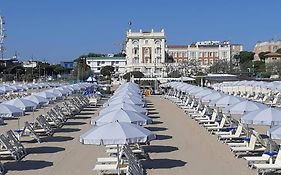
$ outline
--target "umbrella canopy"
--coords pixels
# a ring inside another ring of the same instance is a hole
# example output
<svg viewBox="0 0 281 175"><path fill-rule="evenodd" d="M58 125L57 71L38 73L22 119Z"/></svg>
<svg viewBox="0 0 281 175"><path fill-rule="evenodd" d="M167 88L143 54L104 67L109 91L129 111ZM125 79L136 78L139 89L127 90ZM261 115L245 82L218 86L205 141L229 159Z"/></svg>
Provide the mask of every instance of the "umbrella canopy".
<svg viewBox="0 0 281 175"><path fill-rule="evenodd" d="M121 104L112 105L109 107L107 107L103 109L100 111L99 112L100 115L104 114L111 111L121 109L137 112L142 114L146 114L145 115L149 112L147 110L137 105L130 104L126 103L119 103Z"/></svg>
<svg viewBox="0 0 281 175"><path fill-rule="evenodd" d="M49 92L53 94L57 97L61 97L65 95L59 90L54 88L54 89L47 90L47 92Z"/></svg>
<svg viewBox="0 0 281 175"><path fill-rule="evenodd" d="M125 122L132 123L139 125L143 125L152 123L152 120L147 116L143 114L132 111L130 111L122 109L117 109L101 115L97 118L94 118L91 122L91 124L99 126L102 125L113 122L117 121L121 122Z"/></svg>
<svg viewBox="0 0 281 175"><path fill-rule="evenodd" d="M23 98L31 101L37 104L37 105L41 105L49 103L49 100L46 98L39 96L35 95L31 95Z"/></svg>
<svg viewBox="0 0 281 175"><path fill-rule="evenodd" d="M29 100L22 98L18 98L8 101L4 102L4 104L7 104L17 107L26 111L31 111L35 109L36 109L37 105L37 104Z"/></svg>
<svg viewBox="0 0 281 175"><path fill-rule="evenodd" d="M139 101L131 99L124 99L120 98L122 99L115 99L109 102L108 103L109 106L118 104L123 103L133 104L143 106L145 105L145 102L141 101Z"/></svg>
<svg viewBox="0 0 281 175"><path fill-rule="evenodd" d="M270 108L263 109L251 112L248 113L242 116L241 121L241 122L245 124L262 125L272 126L276 125L280 125L281 123L281 111L275 108Z"/></svg>
<svg viewBox="0 0 281 175"><path fill-rule="evenodd" d="M1 85L3 86L0 86L0 90L6 92L10 92L14 90L10 87L5 85Z"/></svg>
<svg viewBox="0 0 281 175"><path fill-rule="evenodd" d="M210 102L218 99L224 96L227 96L225 94L217 92L218 93L213 93L205 96L200 100L204 103L210 103Z"/></svg>
<svg viewBox="0 0 281 175"><path fill-rule="evenodd" d="M91 76L89 76L86 80L86 82L96 82L97 81L95 77Z"/></svg>
<svg viewBox="0 0 281 175"><path fill-rule="evenodd" d="M84 144L108 145L115 144L120 144L120 145L136 143L143 143L156 139L156 135L154 134L150 131L140 126L134 124L118 122L117 121L115 122L110 123L97 127L93 128L88 131L80 136L80 142Z"/></svg>
<svg viewBox="0 0 281 175"><path fill-rule="evenodd" d="M44 98L51 99L52 100L56 99L57 96L53 93L45 91L38 93L34 94L34 95L43 97Z"/></svg>
<svg viewBox="0 0 281 175"><path fill-rule="evenodd" d="M224 108L231 105L235 104L244 100L244 99L233 96L227 96L229 95L222 97L209 103L210 108L211 107L215 107Z"/></svg>
<svg viewBox="0 0 281 175"><path fill-rule="evenodd" d="M23 110L12 105L6 104L2 104L4 103L0 104L0 116L3 117L15 117L22 116L24 115L24 111Z"/></svg>
<svg viewBox="0 0 281 175"><path fill-rule="evenodd" d="M267 108L267 106L263 104L250 101L246 100L246 101L239 102L233 105L227 107L222 110L223 113L227 113L235 115L242 115L246 113L247 112L255 111L256 110L263 109Z"/></svg>
<svg viewBox="0 0 281 175"><path fill-rule="evenodd" d="M203 97L213 93L215 92L217 92L209 89L205 90L199 92L195 94L195 98L203 98Z"/></svg>
<svg viewBox="0 0 281 175"><path fill-rule="evenodd" d="M277 140L281 140L281 125L278 125L271 128L271 129L267 131L267 135L271 137L271 139Z"/></svg>

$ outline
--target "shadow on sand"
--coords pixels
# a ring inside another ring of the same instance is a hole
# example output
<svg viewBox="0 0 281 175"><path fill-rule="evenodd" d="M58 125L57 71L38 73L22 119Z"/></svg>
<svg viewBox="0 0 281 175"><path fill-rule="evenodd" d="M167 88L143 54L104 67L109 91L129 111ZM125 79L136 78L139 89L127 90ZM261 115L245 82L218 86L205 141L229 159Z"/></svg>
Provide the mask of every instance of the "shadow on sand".
<svg viewBox="0 0 281 175"><path fill-rule="evenodd" d="M167 140L172 138L172 136L166 135L158 135L157 133L156 138L156 140Z"/></svg>
<svg viewBox="0 0 281 175"><path fill-rule="evenodd" d="M161 117L159 116L150 116L149 114L149 118L153 119L157 119Z"/></svg>
<svg viewBox="0 0 281 175"><path fill-rule="evenodd" d="M58 132L66 132L64 133L72 132L76 132L82 130L78 128L61 128L55 131Z"/></svg>
<svg viewBox="0 0 281 175"><path fill-rule="evenodd" d="M40 147L28 148L26 149L29 155L30 154L42 154L51 153L55 153L60 152L65 150L65 148L60 147L46 146L42 146Z"/></svg>
<svg viewBox="0 0 281 175"><path fill-rule="evenodd" d="M73 125L71 126L80 125L84 125L88 123L84 122L78 122L72 121L74 122L66 122L65 125Z"/></svg>
<svg viewBox="0 0 281 175"><path fill-rule="evenodd" d="M42 168L53 166L53 162L46 161L40 160L22 160L24 161L12 162L6 162L4 165L5 169L8 171L18 171L29 170L33 170L44 169Z"/></svg>
<svg viewBox="0 0 281 175"><path fill-rule="evenodd" d="M163 127L155 127L151 126L153 127L147 126L148 127L143 127L151 131L162 131L169 130L167 128Z"/></svg>
<svg viewBox="0 0 281 175"><path fill-rule="evenodd" d="M78 116L81 114L79 114L75 116L75 119L80 120L78 119L84 120L85 119L89 119L93 117L89 116L88 117L86 116Z"/></svg>
<svg viewBox="0 0 281 175"><path fill-rule="evenodd" d="M163 124L163 122L161 121L153 121L152 124Z"/></svg>
<svg viewBox="0 0 281 175"><path fill-rule="evenodd" d="M50 137L44 138L43 139L42 138L43 142L62 142L69 141L74 139L74 137L64 136L54 136Z"/></svg>
<svg viewBox="0 0 281 175"><path fill-rule="evenodd" d="M152 145L148 146L143 146L144 152L153 153L166 153L176 151L178 150L178 147L170 146L153 145Z"/></svg>
<svg viewBox="0 0 281 175"><path fill-rule="evenodd" d="M147 160L143 161L143 167L146 169L163 169L179 167L185 166L186 162L180 160L168 159L150 159L152 160Z"/></svg>
<svg viewBox="0 0 281 175"><path fill-rule="evenodd" d="M160 113L156 111L153 112L149 111L149 115L156 115Z"/></svg>

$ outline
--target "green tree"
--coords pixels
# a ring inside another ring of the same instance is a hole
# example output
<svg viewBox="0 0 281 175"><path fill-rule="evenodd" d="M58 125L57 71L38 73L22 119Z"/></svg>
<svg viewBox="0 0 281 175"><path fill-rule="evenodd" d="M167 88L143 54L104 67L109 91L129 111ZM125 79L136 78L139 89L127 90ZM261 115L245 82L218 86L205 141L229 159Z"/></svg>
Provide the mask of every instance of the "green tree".
<svg viewBox="0 0 281 175"><path fill-rule="evenodd" d="M281 48L280 48L275 52L281 54Z"/></svg>
<svg viewBox="0 0 281 175"><path fill-rule="evenodd" d="M179 70L175 70L171 72L168 74L169 79L170 78L178 78L182 76Z"/></svg>
<svg viewBox="0 0 281 175"><path fill-rule="evenodd" d="M261 52L257 55L259 55L259 58L262 59L260 60L264 62L266 57L265 55L271 52Z"/></svg>
<svg viewBox="0 0 281 175"><path fill-rule="evenodd" d="M228 61L224 60L219 60L215 62L214 61L213 65L210 66L209 71L211 73L229 73L230 71L230 63Z"/></svg>
<svg viewBox="0 0 281 175"><path fill-rule="evenodd" d="M240 63L242 64L246 62L249 62L255 59L254 58L255 53L254 52L242 51L239 53Z"/></svg>
<svg viewBox="0 0 281 175"><path fill-rule="evenodd" d="M86 58L82 57L78 59L76 59L76 65L74 69L74 76L76 76L79 81L84 80L91 74L91 70L89 66L86 63Z"/></svg>
<svg viewBox="0 0 281 175"><path fill-rule="evenodd" d="M124 75L123 74L123 78L129 81L130 81L131 76L134 76L134 78L143 78L144 76L144 74L142 72L138 71L131 71L133 72L129 72Z"/></svg>
<svg viewBox="0 0 281 175"><path fill-rule="evenodd" d="M265 67L265 63L262 61L254 61L253 63L254 69L254 73L258 73L265 72L266 71Z"/></svg>
<svg viewBox="0 0 281 175"><path fill-rule="evenodd" d="M110 75L114 74L114 67L112 66L104 66L103 68L102 66L100 73L104 76L112 76Z"/></svg>

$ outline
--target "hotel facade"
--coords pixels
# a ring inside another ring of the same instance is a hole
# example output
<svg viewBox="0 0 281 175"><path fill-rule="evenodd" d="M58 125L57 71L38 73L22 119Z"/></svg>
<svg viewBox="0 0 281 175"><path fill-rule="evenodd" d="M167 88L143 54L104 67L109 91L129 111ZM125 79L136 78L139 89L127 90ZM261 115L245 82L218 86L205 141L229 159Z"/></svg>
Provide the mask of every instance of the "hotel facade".
<svg viewBox="0 0 281 175"><path fill-rule="evenodd" d="M166 39L164 30L163 29L159 32L155 32L152 30L148 32L140 30L139 32L132 32L130 29L127 33L126 44L125 52L126 50L126 59L127 63L126 68L126 72L136 71L140 71L147 77L164 77L163 63L165 63L165 57Z"/></svg>
<svg viewBox="0 0 281 175"><path fill-rule="evenodd" d="M169 57L173 58L176 63L184 62L188 62L190 60L194 60L198 61L199 65L202 67L209 67L215 62L219 60L231 61L234 56L235 55L239 54L239 52L243 51L243 46L239 44L232 44L228 41L221 42L219 41L201 41L203 42L198 42L188 45L168 45L166 50Z"/></svg>

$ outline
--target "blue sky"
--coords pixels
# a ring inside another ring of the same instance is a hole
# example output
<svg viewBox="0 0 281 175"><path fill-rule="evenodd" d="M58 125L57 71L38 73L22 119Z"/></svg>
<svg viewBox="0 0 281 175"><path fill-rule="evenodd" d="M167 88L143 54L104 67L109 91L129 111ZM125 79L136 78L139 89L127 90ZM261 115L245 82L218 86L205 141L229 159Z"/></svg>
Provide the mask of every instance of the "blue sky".
<svg viewBox="0 0 281 175"><path fill-rule="evenodd" d="M242 43L246 50L252 50L256 41L262 40L277 39L281 39L281 25L280 21L281 13L280 9L281 5L281 0L187 0L164 0L160 1L144 0L139 1L127 0L103 0L101 1L95 0L0 0L0 14L6 17L6 28L7 32L5 57L11 56L15 51L19 52L21 60L31 57L45 59L53 63L64 61L72 60L82 54L93 52L105 53L118 52L121 48L115 45L123 42L129 21L132 20L132 29L138 31L140 28L144 30L159 30L164 28L167 36L167 44L188 44L195 41L204 40L230 40L235 43Z"/></svg>

